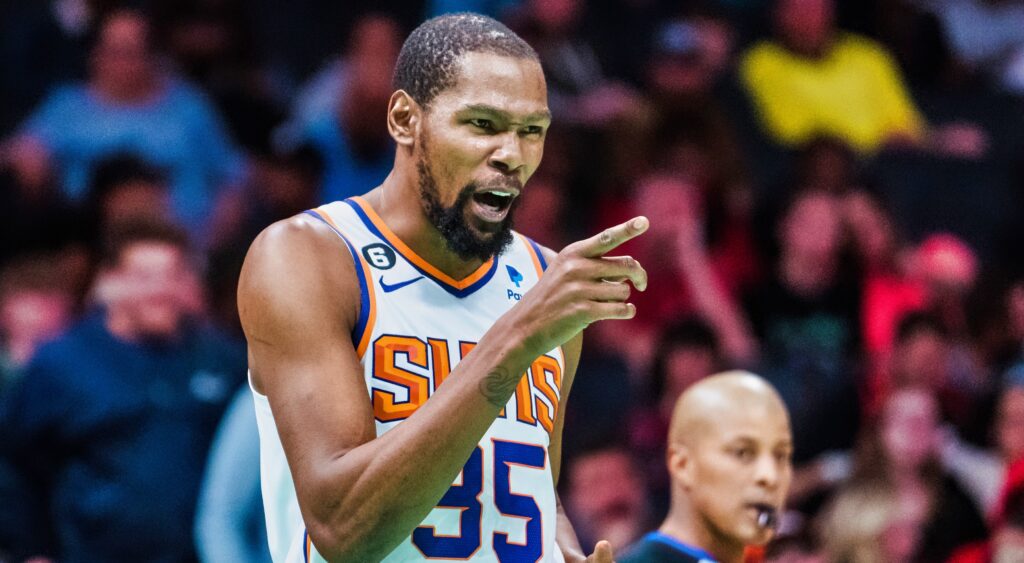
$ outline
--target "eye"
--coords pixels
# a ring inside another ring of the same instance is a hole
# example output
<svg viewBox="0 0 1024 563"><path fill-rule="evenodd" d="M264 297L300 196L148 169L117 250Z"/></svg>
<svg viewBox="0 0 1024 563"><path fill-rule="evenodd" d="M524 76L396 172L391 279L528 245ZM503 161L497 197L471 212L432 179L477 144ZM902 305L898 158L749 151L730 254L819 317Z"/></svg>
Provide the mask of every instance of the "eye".
<svg viewBox="0 0 1024 563"><path fill-rule="evenodd" d="M754 448L746 447L740 447L733 450L733 455L741 461L747 462L753 460L755 456Z"/></svg>
<svg viewBox="0 0 1024 563"><path fill-rule="evenodd" d="M469 122L470 124L479 129L486 131L494 131L494 125L492 121L487 119L475 118L477 119L470 119Z"/></svg>
<svg viewBox="0 0 1024 563"><path fill-rule="evenodd" d="M544 135L544 128L540 126L530 126L524 127L521 131L521 135L526 136L533 136L538 137Z"/></svg>

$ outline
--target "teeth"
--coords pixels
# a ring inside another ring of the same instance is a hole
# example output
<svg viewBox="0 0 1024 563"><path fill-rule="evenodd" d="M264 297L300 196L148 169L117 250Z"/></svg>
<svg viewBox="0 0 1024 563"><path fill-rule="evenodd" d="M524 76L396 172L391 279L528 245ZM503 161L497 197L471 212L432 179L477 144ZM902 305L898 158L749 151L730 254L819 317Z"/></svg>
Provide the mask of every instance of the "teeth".
<svg viewBox="0 0 1024 563"><path fill-rule="evenodd" d="M496 196L503 197L511 197L513 193L503 191L495 190L491 190L487 192L485 192Z"/></svg>

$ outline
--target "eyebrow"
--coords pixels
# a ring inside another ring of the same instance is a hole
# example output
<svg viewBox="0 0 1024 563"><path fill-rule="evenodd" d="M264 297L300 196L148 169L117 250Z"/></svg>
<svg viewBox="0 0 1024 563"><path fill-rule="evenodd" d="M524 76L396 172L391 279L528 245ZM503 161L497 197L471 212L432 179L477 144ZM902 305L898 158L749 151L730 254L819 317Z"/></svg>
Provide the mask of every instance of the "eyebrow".
<svg viewBox="0 0 1024 563"><path fill-rule="evenodd" d="M485 113L501 117L507 119L510 117L509 113L496 107L485 104L471 104L464 107L462 111L469 111L481 113ZM546 121L551 122L552 116L549 110L546 109L541 111L529 114L523 117L523 122L531 122Z"/></svg>

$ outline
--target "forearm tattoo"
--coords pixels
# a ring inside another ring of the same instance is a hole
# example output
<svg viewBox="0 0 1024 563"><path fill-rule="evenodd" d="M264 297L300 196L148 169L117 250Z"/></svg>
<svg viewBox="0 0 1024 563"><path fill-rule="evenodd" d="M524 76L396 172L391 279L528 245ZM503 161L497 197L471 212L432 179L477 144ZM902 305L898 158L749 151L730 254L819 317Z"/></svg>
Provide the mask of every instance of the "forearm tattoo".
<svg viewBox="0 0 1024 563"><path fill-rule="evenodd" d="M517 376L512 374L504 367L498 367L481 380L479 386L479 390L486 400L497 407L504 407L522 375Z"/></svg>

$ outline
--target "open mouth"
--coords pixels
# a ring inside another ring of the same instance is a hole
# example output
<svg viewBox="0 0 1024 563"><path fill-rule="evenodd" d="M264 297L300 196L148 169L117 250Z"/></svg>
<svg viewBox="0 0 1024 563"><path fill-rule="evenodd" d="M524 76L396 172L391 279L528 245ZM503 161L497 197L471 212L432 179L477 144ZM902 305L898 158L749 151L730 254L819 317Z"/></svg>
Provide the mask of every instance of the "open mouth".
<svg viewBox="0 0 1024 563"><path fill-rule="evenodd" d="M514 200L518 195L517 191L502 189L488 189L474 193L472 197L480 215L486 220L491 221L500 221L504 219Z"/></svg>

